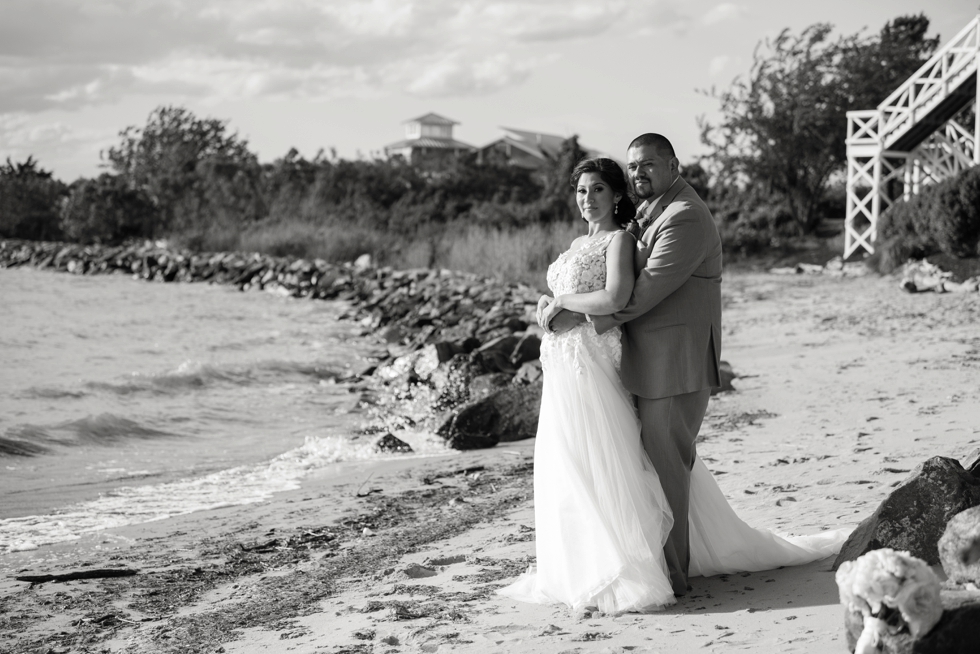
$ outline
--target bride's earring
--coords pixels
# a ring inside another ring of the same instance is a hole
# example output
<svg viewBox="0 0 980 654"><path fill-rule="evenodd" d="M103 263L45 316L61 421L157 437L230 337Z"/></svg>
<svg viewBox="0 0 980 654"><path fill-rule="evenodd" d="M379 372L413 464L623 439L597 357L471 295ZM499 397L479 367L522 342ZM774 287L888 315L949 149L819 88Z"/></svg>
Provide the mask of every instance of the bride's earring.
<svg viewBox="0 0 980 654"><path fill-rule="evenodd" d="M614 207L614 215L617 215L618 213L618 205L617 203Z"/></svg>

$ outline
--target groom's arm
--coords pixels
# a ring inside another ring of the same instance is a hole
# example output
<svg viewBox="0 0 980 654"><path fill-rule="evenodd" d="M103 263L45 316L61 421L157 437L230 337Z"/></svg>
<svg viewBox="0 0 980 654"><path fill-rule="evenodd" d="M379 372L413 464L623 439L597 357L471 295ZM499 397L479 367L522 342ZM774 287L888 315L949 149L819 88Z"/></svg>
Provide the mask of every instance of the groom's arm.
<svg viewBox="0 0 980 654"><path fill-rule="evenodd" d="M595 331L600 334L646 313L679 288L704 260L707 240L696 209L692 207L681 211L670 217L662 228L644 267L639 273L629 302L623 310L608 316L592 316Z"/></svg>
<svg viewBox="0 0 980 654"><path fill-rule="evenodd" d="M554 316L549 324L552 333L559 334L563 333L579 325L586 321L585 314L568 310L562 310Z"/></svg>

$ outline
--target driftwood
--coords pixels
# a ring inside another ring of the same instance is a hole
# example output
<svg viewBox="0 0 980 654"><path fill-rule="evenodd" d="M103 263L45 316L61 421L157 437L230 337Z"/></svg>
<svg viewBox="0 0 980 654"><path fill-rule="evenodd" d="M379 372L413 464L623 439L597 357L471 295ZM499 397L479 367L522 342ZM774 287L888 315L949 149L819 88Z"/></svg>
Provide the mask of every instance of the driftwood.
<svg viewBox="0 0 980 654"><path fill-rule="evenodd" d="M63 574L31 575L16 576L15 580L33 583L42 583L54 581L60 581L58 582L86 579L121 577L132 576L138 574L138 570L128 569L94 569L71 572Z"/></svg>

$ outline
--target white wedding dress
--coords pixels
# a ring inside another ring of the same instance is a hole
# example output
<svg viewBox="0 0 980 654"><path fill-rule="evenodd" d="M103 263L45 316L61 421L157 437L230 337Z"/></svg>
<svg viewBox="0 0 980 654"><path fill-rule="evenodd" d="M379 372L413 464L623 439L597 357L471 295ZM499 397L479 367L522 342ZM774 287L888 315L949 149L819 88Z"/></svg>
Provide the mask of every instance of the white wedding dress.
<svg viewBox="0 0 980 654"><path fill-rule="evenodd" d="M607 614L653 610L675 602L662 550L673 521L658 476L641 444L639 423L632 398L621 382L619 371L621 352L619 328L598 336L588 323L560 335L544 335L541 348L544 382L534 459L534 491L537 564L498 593L516 600L535 603L562 603L577 611L592 606ZM690 522L690 577L763 570L819 560L837 552L848 534L843 530L787 539L750 527L738 518L705 465L697 458L691 477ZM586 292L605 288L605 251L614 234L609 234L574 252L565 252L548 268L548 286L555 295Z"/></svg>

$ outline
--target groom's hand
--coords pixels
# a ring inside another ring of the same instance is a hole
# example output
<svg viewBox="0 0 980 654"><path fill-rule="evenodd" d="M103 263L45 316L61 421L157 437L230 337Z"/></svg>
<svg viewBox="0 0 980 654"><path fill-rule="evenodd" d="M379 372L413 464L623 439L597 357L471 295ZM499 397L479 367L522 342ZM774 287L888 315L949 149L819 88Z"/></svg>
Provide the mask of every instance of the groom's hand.
<svg viewBox="0 0 980 654"><path fill-rule="evenodd" d="M562 310L551 319L549 326L552 333L559 334L566 332L575 327L583 323L586 319L584 314L567 310Z"/></svg>

